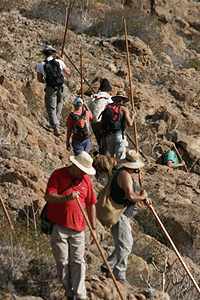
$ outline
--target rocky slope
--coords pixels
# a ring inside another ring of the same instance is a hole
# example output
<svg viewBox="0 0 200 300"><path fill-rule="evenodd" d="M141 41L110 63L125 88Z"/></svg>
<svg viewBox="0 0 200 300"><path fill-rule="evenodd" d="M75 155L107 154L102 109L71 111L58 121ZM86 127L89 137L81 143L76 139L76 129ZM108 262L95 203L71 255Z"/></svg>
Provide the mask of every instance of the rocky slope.
<svg viewBox="0 0 200 300"><path fill-rule="evenodd" d="M97 92L101 78L108 78L113 88L113 96L119 90L124 90L130 95L125 42L122 17L116 23L116 27L121 28L121 34L116 33L116 28L108 22L108 15L113 21L113 11L121 15L122 11L127 18L130 61L135 108L137 112L137 129L139 146L143 154L141 158L147 163L143 173L143 186L150 194L156 211L177 247L198 284L200 283L199 257L200 251L199 228L200 214L200 150L199 85L200 75L199 71L200 61L198 50L200 30L199 22L200 4L196 1L148 1L126 0L122 5L117 1L100 2L96 1L84 3L78 1L74 4L66 41L65 52L79 69L80 65L80 47L83 54L83 72L85 77L95 91ZM55 263L51 254L48 238L40 234L38 215L44 204L43 197L48 179L53 170L68 164L68 158L73 152L67 152L65 147L66 133L65 123L75 97L80 93L81 84L80 75L65 56L65 62L71 69L71 76L66 78L67 92L63 110L62 130L63 134L56 138L48 127L48 121L43 99L44 95L43 87L36 79L36 66L43 58L40 51L46 43L51 44L59 50L62 44L65 29L62 23L66 14L56 6L60 2L42 1L3 1L0 7L0 46L0 194L7 208L16 232L12 237L4 212L0 209L1 228L0 241L1 254L0 287L0 298L5 299L64 299L62 288L57 280ZM198 294L179 261L170 247L169 243L151 212L138 206L132 219L134 245L127 272L128 284L120 287L126 299L199 299ZM89 246L87 228L86 233L87 289L89 299L120 299L111 278L105 278L100 271L102 260L95 245ZM188 151L184 157L189 172L179 171L155 164L156 157L169 148L171 143L181 139L188 143ZM96 194L105 183L112 161L108 158L98 156L93 159L99 175L98 179L92 178ZM99 240L106 256L113 250L113 244L110 232L98 225ZM89 86L84 82L85 102L92 92ZM98 149L93 133L91 155ZM134 138L134 133L132 128L127 131ZM106 34L106 27L113 35ZM102 17L106 25L102 26ZM91 34L96 31L97 37ZM135 146L130 143L130 149Z"/></svg>

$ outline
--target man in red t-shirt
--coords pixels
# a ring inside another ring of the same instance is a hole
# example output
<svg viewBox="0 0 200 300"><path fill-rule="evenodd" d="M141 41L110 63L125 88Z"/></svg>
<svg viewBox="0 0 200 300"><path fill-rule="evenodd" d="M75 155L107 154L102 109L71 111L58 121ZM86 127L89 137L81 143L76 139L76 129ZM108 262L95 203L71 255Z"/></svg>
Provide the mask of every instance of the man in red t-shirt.
<svg viewBox="0 0 200 300"><path fill-rule="evenodd" d="M75 156L79 154L83 151L89 152L91 146L91 142L89 130L89 122L92 118L92 114L91 114L90 110L83 110L83 100L80 98L76 98L74 101L74 112L69 115L68 117L66 127L67 125L67 134L66 147L69 152L71 148L70 143L70 138L72 134L72 143L72 144Z"/></svg>
<svg viewBox="0 0 200 300"><path fill-rule="evenodd" d="M64 287L66 296L68 300L73 300L74 296L78 299L86 299L85 274L85 269L84 252L85 248L84 237L84 230L86 225L86 221L80 208L77 199L78 198L84 210L86 208L89 220L94 231L96 234L96 207L95 205L97 201L90 177L87 175L95 175L96 171L92 166L93 161L91 157L87 152L84 151L80 154L69 158L72 163L70 166L55 170L49 178L44 199L50 204L47 211L47 218L48 218L55 223L51 235L51 241L52 251L57 264L58 275ZM66 189L72 181L74 183L67 189Z"/></svg>

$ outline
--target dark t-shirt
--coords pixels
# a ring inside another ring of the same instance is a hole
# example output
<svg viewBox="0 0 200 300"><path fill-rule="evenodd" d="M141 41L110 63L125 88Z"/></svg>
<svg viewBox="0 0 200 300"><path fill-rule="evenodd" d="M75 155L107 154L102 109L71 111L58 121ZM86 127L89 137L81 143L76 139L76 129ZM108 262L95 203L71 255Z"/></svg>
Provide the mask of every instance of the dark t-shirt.
<svg viewBox="0 0 200 300"><path fill-rule="evenodd" d="M126 197L124 190L119 186L117 182L117 178L120 173L125 170L123 167L119 169L118 169L113 178L111 185L111 196L113 200L114 201L119 204L123 204L128 207L126 209L124 212L125 215L129 218L131 217L135 206L135 203L129 201ZM133 181L133 188L135 192L136 190L136 183L137 182Z"/></svg>

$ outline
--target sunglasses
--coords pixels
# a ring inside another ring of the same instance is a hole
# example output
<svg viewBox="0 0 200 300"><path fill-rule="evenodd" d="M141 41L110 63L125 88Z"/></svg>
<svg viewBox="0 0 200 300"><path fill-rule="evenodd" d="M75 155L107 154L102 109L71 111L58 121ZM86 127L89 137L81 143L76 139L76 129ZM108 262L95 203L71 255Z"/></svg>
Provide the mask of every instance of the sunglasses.
<svg viewBox="0 0 200 300"><path fill-rule="evenodd" d="M140 171L140 169L134 169L134 173L139 173Z"/></svg>

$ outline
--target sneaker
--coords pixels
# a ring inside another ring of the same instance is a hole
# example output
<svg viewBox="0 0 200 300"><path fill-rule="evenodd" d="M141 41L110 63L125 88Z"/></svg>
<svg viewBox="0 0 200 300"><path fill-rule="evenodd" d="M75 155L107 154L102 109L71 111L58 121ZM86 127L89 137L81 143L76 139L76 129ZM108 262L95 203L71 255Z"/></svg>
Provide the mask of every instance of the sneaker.
<svg viewBox="0 0 200 300"><path fill-rule="evenodd" d="M57 126L54 130L54 135L56 136L60 136L61 134L61 133L58 127Z"/></svg>

